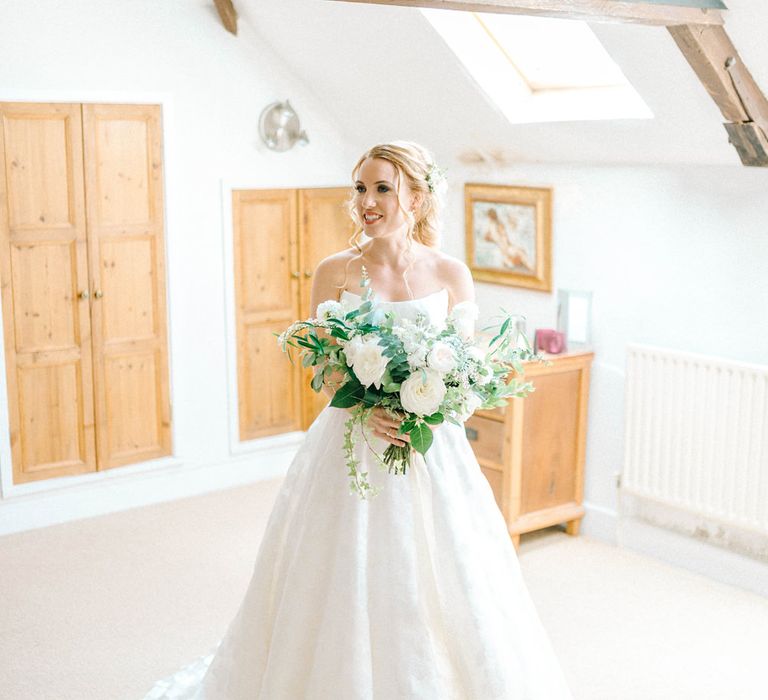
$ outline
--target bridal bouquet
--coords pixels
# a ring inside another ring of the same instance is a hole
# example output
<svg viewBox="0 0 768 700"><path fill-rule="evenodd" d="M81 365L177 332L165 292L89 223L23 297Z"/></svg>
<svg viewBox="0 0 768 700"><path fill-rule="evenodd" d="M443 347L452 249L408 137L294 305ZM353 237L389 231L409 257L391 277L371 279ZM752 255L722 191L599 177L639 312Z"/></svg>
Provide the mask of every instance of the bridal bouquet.
<svg viewBox="0 0 768 700"><path fill-rule="evenodd" d="M341 302L325 301L317 307L318 318L295 322L278 337L278 344L290 356L290 347L299 349L304 367L316 367L312 388L317 392L334 377L342 377L330 406L352 410L345 426L344 451L350 479L350 491L364 498L375 496L378 491L369 484L367 472L361 471L355 448L355 426L360 424L363 438L379 461L390 473L404 474L410 463L413 450L425 456L434 440L431 428L445 421L460 425L479 408L492 408L504 405L508 397L523 397L533 390L532 385L517 378L509 379L511 369L522 375L522 360L536 358L525 336L516 329L513 316L506 315L484 350L474 343L473 331L478 309L473 302L455 304L443 328L434 327L424 315L412 320L398 319L378 306L365 276L361 304L356 308L347 308ZM374 407L381 407L392 416L404 419L398 433L408 435L411 441L402 446L390 445L381 456L370 446L365 424Z"/></svg>

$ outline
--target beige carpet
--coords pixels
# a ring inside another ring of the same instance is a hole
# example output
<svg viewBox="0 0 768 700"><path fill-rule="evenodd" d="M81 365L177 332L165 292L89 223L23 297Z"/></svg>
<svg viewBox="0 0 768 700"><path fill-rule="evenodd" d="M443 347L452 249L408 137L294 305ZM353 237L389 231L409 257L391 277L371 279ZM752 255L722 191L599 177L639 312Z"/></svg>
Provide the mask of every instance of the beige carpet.
<svg viewBox="0 0 768 700"><path fill-rule="evenodd" d="M139 700L154 681L204 653L217 642L237 608L247 586L260 540L280 479L246 487L0 538L0 699L5 700ZM581 537L571 538L554 528L523 537L520 558L529 587L578 700L763 700L768 697L768 600L639 555Z"/></svg>

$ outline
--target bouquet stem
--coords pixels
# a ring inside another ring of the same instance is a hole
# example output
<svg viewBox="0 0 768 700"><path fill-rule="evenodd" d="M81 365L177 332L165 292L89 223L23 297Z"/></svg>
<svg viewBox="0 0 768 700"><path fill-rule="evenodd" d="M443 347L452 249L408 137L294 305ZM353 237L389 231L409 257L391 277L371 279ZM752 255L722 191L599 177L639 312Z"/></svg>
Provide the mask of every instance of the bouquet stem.
<svg viewBox="0 0 768 700"><path fill-rule="evenodd" d="M401 446L390 444L383 454L383 462L388 466L388 473L401 474L405 474L407 469L411 463L411 454L412 450L410 445L406 444Z"/></svg>

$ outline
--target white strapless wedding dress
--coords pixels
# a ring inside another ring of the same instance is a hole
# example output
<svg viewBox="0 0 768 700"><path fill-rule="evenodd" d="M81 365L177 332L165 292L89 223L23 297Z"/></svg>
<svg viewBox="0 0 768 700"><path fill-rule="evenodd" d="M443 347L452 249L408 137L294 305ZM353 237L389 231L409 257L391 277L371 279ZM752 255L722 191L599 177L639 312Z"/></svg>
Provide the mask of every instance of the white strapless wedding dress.
<svg viewBox="0 0 768 700"><path fill-rule="evenodd" d="M364 445L359 447L363 468L381 492L368 502L350 493L341 443L347 412L327 406L313 422L282 483L257 555L253 575L238 611L215 650L155 685L144 700L567 700L572 698L552 647L524 583L514 547L492 493L461 427L447 423L437 429L425 462L417 461L405 475L392 475L382 470ZM443 290L418 300L381 303L403 318L427 313L435 324L445 323L449 295ZM383 451L387 444L374 439L374 445ZM357 296L345 291L349 303Z"/></svg>

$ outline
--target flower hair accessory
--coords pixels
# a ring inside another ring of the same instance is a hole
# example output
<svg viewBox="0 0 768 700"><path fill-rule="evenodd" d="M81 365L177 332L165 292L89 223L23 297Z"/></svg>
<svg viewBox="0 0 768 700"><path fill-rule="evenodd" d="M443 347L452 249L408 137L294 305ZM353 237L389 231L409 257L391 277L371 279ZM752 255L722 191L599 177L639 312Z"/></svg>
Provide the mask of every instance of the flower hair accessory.
<svg viewBox="0 0 768 700"><path fill-rule="evenodd" d="M431 163L428 168L425 178L430 192L435 193L446 181L445 175L446 171L438 166L434 163Z"/></svg>

